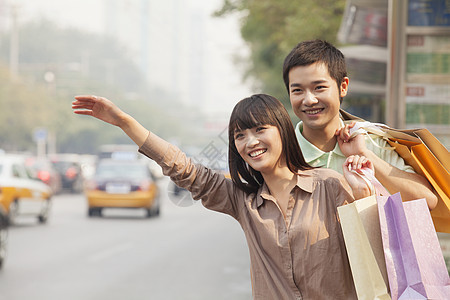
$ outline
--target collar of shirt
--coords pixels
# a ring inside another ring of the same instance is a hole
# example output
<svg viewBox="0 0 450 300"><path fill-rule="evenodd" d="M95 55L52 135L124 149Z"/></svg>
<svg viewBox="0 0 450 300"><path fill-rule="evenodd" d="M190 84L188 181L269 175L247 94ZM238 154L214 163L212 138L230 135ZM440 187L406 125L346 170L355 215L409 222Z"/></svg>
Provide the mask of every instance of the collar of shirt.
<svg viewBox="0 0 450 300"><path fill-rule="evenodd" d="M301 149L303 155L306 161L310 162L315 160L329 153L321 150L304 138L303 134L302 136L303 125L301 120L296 126L295 129L296 136ZM345 158L345 155L341 151L338 143L337 142L332 152L337 155ZM342 120L340 120L341 126L345 126Z"/></svg>
<svg viewBox="0 0 450 300"><path fill-rule="evenodd" d="M309 174L310 171L300 171L300 173L297 177L297 181L296 186L301 189L307 192L312 194L313 190L313 178L312 174ZM260 189L258 191L256 199L256 203L257 207L259 207L263 204L264 200L270 200L268 199L275 201L275 199L271 194L265 182L264 182Z"/></svg>

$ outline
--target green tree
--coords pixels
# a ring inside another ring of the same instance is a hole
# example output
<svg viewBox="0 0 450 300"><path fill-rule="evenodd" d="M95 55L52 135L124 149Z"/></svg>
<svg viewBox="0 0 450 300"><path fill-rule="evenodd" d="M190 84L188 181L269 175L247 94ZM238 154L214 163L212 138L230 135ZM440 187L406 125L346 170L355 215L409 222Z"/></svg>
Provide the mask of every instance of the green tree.
<svg viewBox="0 0 450 300"><path fill-rule="evenodd" d="M34 145L33 138L33 131L38 128L48 128L52 119L52 110L57 110L58 104L55 104L52 98L48 97L45 87L40 87L26 84L23 82L9 82L10 78L9 70L4 66L0 64L0 79L3 83L0 88L0 148L7 150L21 151L30 150Z"/></svg>
<svg viewBox="0 0 450 300"><path fill-rule="evenodd" d="M224 0L222 8L215 12L215 16L225 16L231 13L239 13L241 20L241 35L250 48L250 59L246 63L244 59L238 57L238 62L246 65L244 79L253 79L256 89L275 96L287 104L286 107L290 107L287 93L282 80L282 64L285 57L294 46L301 41L318 38L327 40L332 43L337 44L336 36L340 25L345 6L345 0L304 0L300 1L284 0Z"/></svg>
<svg viewBox="0 0 450 300"><path fill-rule="evenodd" d="M184 134L189 129L186 122L182 125L183 120L173 117L162 104L174 103L170 94L159 91L148 90L143 76L125 49L112 39L72 29L62 29L47 21L42 20L22 25L20 29L19 80L12 83L6 64L9 58L9 35L0 36L0 78L4 84L0 85L0 148L9 151L34 151L36 147L33 138L33 129L38 128L45 128L55 136L57 152L96 153L99 145L109 143L129 143L129 139L118 129L101 123L96 120L73 114L70 105L76 95L81 93L102 95L113 100L123 109L131 114L147 127L167 138L177 134ZM54 81L45 80L45 75L48 71L54 75ZM182 105L176 104L181 109Z"/></svg>

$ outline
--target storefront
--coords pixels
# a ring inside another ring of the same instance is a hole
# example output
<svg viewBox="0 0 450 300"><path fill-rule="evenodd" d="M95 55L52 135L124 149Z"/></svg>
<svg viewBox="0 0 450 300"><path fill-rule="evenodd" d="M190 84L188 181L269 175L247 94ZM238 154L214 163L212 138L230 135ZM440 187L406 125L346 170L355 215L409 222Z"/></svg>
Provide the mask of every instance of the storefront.
<svg viewBox="0 0 450 300"><path fill-rule="evenodd" d="M397 128L428 128L448 149L450 145L450 0L411 0L407 1L385 0L348 0L346 9L338 37L339 41L347 46L341 48L347 59L350 78L350 88L349 95L353 100L349 108L356 104L357 108L352 111L357 114L361 113L366 117L374 121L380 121Z"/></svg>
<svg viewBox="0 0 450 300"><path fill-rule="evenodd" d="M341 49L347 60L350 79L349 92L350 103L345 103L347 110L372 121L383 122L394 128L428 128L449 150L450 146L450 0L348 0L345 12L338 36L339 41L344 45ZM450 234L438 233L441 245L447 265L450 271Z"/></svg>

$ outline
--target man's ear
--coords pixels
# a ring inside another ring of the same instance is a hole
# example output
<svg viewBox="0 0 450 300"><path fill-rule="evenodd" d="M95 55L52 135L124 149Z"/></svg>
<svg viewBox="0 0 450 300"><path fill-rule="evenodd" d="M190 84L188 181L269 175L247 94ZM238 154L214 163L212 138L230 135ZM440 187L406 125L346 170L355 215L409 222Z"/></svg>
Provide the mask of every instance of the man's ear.
<svg viewBox="0 0 450 300"><path fill-rule="evenodd" d="M341 83L340 88L340 97L345 97L347 94L349 82L349 78L348 77L344 77L344 78Z"/></svg>

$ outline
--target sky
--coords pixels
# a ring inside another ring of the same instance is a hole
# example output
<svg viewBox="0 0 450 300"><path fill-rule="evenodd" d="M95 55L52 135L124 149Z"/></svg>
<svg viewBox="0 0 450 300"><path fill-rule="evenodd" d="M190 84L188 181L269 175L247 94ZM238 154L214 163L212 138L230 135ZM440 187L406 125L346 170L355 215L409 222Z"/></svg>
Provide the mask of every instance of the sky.
<svg viewBox="0 0 450 300"><path fill-rule="evenodd" d="M220 119L227 120L235 103L251 94L249 84L242 84L243 69L234 64L233 57L238 54L244 56L248 55L248 50L240 36L238 15L231 15L224 18L215 18L211 16L212 12L221 7L222 0L31 0L0 0L0 4L15 4L19 14L18 22L25 22L34 18L43 17L52 21L61 26L79 28L90 32L112 34L129 47L129 51L146 72L151 86L177 92L181 102L196 107ZM148 12L142 20L144 6ZM144 35L146 38L145 43L141 40Z"/></svg>

